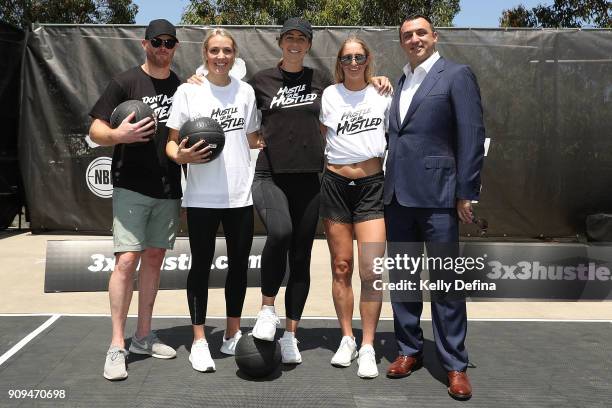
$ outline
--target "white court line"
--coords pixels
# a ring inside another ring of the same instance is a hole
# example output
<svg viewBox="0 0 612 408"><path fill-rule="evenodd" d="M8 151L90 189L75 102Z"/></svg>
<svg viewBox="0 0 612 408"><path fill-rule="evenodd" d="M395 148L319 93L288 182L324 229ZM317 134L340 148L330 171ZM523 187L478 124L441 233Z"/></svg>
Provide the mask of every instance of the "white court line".
<svg viewBox="0 0 612 408"><path fill-rule="evenodd" d="M0 357L0 366L16 353L48 327L52 325L55 321L59 319L62 315L58 314L54 314L46 321L36 329L29 334L16 344L10 349Z"/></svg>
<svg viewBox="0 0 612 408"><path fill-rule="evenodd" d="M612 320L604 319L555 319L533 318L468 318L468 321L475 321L498 322L506 322L504 321L512 322L557 322L564 323L562 322L575 323L611 323L612 325ZM420 319L423 320L432 320L430 319Z"/></svg>
<svg viewBox="0 0 612 408"><path fill-rule="evenodd" d="M569 319L523 318L468 318L468 321L503 322L557 322L580 323L612 323L612 320L606 319ZM66 313L62 314L40 313L26 314L28 313L18 314L0 314L0 317L39 317L44 316L87 317L110 317L110 314L90 314ZM190 315L154 315L153 318L158 319L189 319ZM300 320L337 320L337 317L321 316L305 316ZM207 316L207 318L214 319L225 319L225 316ZM382 317L378 320L385 321L392 321L393 317ZM256 319L258 316L241 316L245 319ZM421 318L422 321L431 321L431 318ZM131 314L127 316L131 318L135 318L138 316ZM282 320L285 316L279 316Z"/></svg>

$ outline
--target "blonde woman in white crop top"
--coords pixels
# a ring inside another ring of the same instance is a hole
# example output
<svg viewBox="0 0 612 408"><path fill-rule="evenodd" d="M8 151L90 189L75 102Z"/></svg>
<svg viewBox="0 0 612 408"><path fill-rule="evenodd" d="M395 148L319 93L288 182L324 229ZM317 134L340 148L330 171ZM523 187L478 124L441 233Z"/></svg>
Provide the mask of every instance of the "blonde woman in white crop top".
<svg viewBox="0 0 612 408"><path fill-rule="evenodd" d="M336 84L329 87L323 92L320 118L322 131L326 135L327 143L326 151L327 167L322 179L320 215L323 221L330 251L333 280L332 294L342 333L342 339L337 351L330 361L333 366L347 367L357 356L359 366L358 375L363 378L372 378L378 375L373 343L381 308L382 293L375 289L375 282L378 277L372 270L373 257L383 257L385 250L385 230L382 195L384 180L382 167L386 146L385 134L391 97L379 95L370 83L373 67L373 57L367 44L359 38L351 36L342 45L338 53L335 69ZM361 280L360 307L363 335L361 346L358 352L351 324L354 304L354 298L351 283L353 268L353 234L357 239L359 251L359 271Z"/></svg>

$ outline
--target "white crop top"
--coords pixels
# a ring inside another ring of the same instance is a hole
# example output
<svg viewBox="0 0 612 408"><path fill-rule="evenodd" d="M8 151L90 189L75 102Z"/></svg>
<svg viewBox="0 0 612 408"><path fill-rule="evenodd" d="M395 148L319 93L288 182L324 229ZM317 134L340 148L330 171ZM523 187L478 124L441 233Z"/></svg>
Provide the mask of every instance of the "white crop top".
<svg viewBox="0 0 612 408"><path fill-rule="evenodd" d="M345 88L343 84L336 84L328 87L323 91L320 118L321 123L327 127L327 142L325 153L329 163L342 165L361 162L376 157L384 157L386 146L385 132L388 127L388 121L391 97L379 95L375 88L370 84L361 91L351 91Z"/></svg>

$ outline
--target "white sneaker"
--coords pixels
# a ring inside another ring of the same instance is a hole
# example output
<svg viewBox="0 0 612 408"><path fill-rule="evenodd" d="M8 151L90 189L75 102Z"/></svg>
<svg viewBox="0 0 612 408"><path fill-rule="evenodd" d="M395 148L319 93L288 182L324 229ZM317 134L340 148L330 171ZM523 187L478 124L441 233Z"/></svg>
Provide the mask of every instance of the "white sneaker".
<svg viewBox="0 0 612 408"><path fill-rule="evenodd" d="M204 339L199 339L192 344L191 352L189 357L189 361L191 362L193 369L202 372L212 372L216 371L215 364L210 354L210 353L207 341Z"/></svg>
<svg viewBox="0 0 612 408"><path fill-rule="evenodd" d="M358 366L359 364L358 376L362 378L374 378L378 376L378 370L376 362L375 353L374 348L370 345L363 345L359 351Z"/></svg>
<svg viewBox="0 0 612 408"><path fill-rule="evenodd" d="M351 361L358 357L357 346L353 337L349 336L343 336L339 347L337 351L334 355L331 360L331 365L338 367L348 367L351 365Z"/></svg>
<svg viewBox="0 0 612 408"><path fill-rule="evenodd" d="M276 333L276 329L279 325L280 321L274 310L274 306L263 306L261 310L258 314L257 320L253 328L252 333L253 337L262 340L273 341Z"/></svg>
<svg viewBox="0 0 612 408"><path fill-rule="evenodd" d="M282 363L287 364L300 364L302 361L301 355L297 346L298 342L293 333L285 331L283 336L280 338L279 342L281 349Z"/></svg>
<svg viewBox="0 0 612 408"><path fill-rule="evenodd" d="M105 378L112 381L117 380L122 380L127 378L128 374L126 368L126 363L125 359L128 353L126 350L117 346L111 345L107 353L104 368L104 372L103 374Z"/></svg>
<svg viewBox="0 0 612 408"><path fill-rule="evenodd" d="M234 336L228 339L226 339L225 333L224 331L223 343L220 349L221 352L225 354L231 355L235 355L235 349L239 339L242 337L242 333L239 329L234 335Z"/></svg>

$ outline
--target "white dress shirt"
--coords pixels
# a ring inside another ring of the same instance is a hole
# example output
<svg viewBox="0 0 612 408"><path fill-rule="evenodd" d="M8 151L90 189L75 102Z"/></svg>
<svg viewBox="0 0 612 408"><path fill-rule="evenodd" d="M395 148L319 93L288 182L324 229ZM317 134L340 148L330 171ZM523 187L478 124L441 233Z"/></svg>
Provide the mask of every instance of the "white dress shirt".
<svg viewBox="0 0 612 408"><path fill-rule="evenodd" d="M403 71L406 76L406 78L403 84L401 91L399 103L399 112L402 122L408 111L413 98L419 87L430 70L435 63L440 57L439 53L436 51L428 58L416 67L413 73L411 70L410 63L404 66Z"/></svg>

